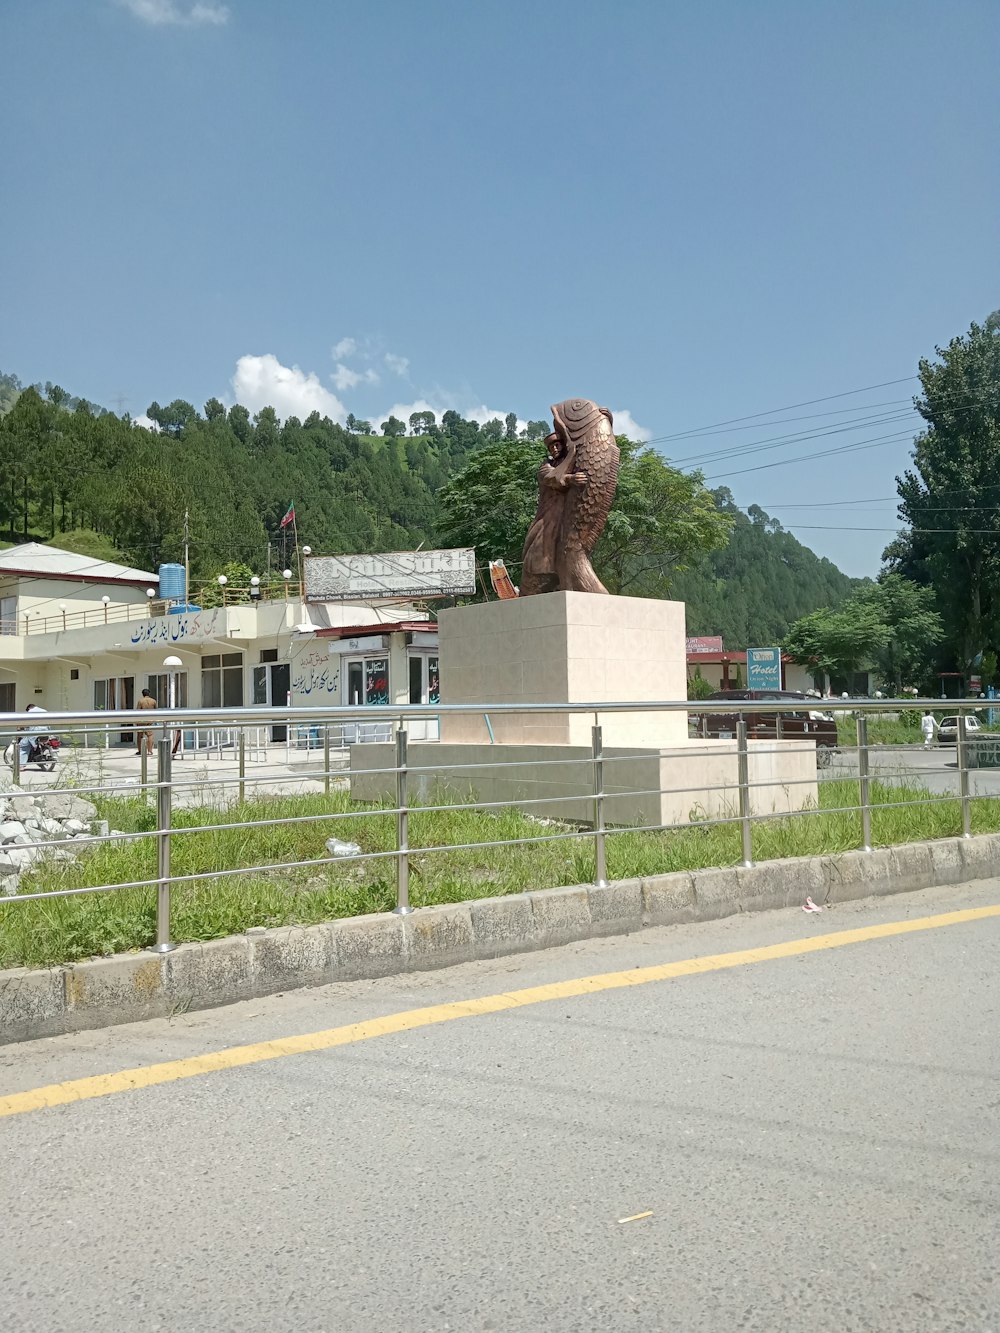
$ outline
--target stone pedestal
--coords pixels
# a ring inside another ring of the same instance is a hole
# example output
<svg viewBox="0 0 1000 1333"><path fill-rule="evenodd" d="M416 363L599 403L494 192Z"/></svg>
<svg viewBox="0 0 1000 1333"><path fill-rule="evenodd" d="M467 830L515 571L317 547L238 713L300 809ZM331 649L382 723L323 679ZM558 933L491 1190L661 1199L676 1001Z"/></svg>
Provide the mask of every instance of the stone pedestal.
<svg viewBox="0 0 1000 1333"><path fill-rule="evenodd" d="M456 744L590 745L594 713L490 713L490 704L561 704L681 701L686 700L685 607L679 602L567 592L558 592L521 599L504 600L442 611L439 618L441 701L445 704L473 704L483 712L459 717L442 715L441 742ZM687 711L599 714L605 746L668 746L687 742Z"/></svg>

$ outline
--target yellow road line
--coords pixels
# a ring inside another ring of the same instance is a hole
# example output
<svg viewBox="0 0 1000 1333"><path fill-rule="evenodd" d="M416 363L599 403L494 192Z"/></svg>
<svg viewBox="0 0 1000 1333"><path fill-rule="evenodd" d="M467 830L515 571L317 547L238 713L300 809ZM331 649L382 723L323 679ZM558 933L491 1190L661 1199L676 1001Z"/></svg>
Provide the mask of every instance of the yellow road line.
<svg viewBox="0 0 1000 1333"><path fill-rule="evenodd" d="M869 926L767 946L568 980L514 991L415 1009L308 1034L280 1038L107 1074L73 1080L0 1097L0 1118L143 1088L294 1055L324 1050L459 1019L478 1017L520 1007L797 956L877 940L1000 916L1000 904Z"/></svg>

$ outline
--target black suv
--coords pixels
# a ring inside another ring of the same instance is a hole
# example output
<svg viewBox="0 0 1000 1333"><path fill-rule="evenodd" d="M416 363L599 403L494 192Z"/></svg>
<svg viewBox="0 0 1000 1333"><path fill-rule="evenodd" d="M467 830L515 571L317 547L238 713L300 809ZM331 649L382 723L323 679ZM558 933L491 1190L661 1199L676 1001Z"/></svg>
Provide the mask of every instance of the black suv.
<svg viewBox="0 0 1000 1333"><path fill-rule="evenodd" d="M695 734L724 739L735 739L738 716L742 712L746 722L748 739L789 739L802 737L816 740L819 767L827 767L838 745L837 726L833 716L817 708L820 700L794 691L732 689L713 692L706 701L727 701L740 706L732 713L710 713L702 714L692 711L689 715L695 726ZM751 705L755 702L788 702L788 711L764 713L754 712Z"/></svg>

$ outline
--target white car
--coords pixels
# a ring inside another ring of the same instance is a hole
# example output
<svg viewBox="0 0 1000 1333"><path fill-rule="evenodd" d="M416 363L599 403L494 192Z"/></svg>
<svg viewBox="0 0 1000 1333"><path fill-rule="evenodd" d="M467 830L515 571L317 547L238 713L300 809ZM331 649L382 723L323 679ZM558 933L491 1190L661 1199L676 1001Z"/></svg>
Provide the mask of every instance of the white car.
<svg viewBox="0 0 1000 1333"><path fill-rule="evenodd" d="M937 738L939 744L957 744L959 720L957 716L949 716L942 719L938 727ZM982 730L980 722L976 716L969 714L965 716L966 735L970 736Z"/></svg>

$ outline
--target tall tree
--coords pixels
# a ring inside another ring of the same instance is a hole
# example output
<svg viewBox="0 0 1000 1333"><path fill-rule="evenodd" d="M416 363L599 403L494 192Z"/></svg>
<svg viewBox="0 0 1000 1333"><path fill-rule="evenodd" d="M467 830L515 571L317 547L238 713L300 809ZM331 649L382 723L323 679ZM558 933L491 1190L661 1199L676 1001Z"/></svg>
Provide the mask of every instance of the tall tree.
<svg viewBox="0 0 1000 1333"><path fill-rule="evenodd" d="M1000 357L1000 312L995 312L981 325L973 323L967 334L936 350L938 360L922 360L918 368L923 393L915 405L928 426L915 441L912 466L897 481L900 517L910 526L886 552L889 568L934 587L958 664L967 667L983 649L1000 641Z"/></svg>

